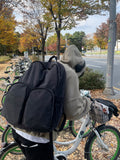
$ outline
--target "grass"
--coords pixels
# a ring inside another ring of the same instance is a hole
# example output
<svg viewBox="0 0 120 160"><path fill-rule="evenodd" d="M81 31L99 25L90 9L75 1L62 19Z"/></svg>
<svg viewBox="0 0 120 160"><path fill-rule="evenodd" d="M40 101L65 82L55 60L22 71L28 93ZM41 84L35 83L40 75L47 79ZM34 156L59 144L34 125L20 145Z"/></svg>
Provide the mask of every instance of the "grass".
<svg viewBox="0 0 120 160"><path fill-rule="evenodd" d="M8 56L0 56L0 62L4 62L9 60L12 59Z"/></svg>

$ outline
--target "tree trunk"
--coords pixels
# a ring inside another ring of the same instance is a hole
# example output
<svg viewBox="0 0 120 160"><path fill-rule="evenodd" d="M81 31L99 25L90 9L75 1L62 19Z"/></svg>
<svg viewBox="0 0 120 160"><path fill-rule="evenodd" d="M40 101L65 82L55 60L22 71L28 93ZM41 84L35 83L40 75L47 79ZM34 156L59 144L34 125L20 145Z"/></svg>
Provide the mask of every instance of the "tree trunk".
<svg viewBox="0 0 120 160"><path fill-rule="evenodd" d="M114 52L116 41L116 21L115 23L116 15L116 0L110 0L110 12L109 25L109 29L108 44L108 48L107 61L107 65L106 80L106 87L104 91L104 94L110 95L114 95L113 84L113 74L114 58Z"/></svg>
<svg viewBox="0 0 120 160"><path fill-rule="evenodd" d="M42 46L41 51L42 57L42 61L45 61L45 50L44 52L45 46L45 38L42 38Z"/></svg>
<svg viewBox="0 0 120 160"><path fill-rule="evenodd" d="M57 35L57 58L60 59L60 30L56 31Z"/></svg>

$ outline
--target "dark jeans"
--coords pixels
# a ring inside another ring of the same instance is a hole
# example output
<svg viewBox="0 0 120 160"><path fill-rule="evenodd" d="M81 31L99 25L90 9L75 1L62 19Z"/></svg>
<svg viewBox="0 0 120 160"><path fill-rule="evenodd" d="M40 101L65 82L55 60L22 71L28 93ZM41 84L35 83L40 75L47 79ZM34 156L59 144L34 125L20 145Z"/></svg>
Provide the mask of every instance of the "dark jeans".
<svg viewBox="0 0 120 160"><path fill-rule="evenodd" d="M15 140L21 149L26 158L26 160L54 160L53 151L53 146L52 142L46 143L38 143L32 142L26 139L25 139L16 133L15 130L12 130L13 134L13 136Z"/></svg>

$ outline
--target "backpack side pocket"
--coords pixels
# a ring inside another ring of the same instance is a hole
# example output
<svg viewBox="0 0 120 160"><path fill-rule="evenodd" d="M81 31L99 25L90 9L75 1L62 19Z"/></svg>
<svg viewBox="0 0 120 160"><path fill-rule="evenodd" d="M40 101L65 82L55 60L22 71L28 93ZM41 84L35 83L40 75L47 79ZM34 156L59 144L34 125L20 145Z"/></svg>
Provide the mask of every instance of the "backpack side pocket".
<svg viewBox="0 0 120 160"><path fill-rule="evenodd" d="M21 123L24 110L24 105L26 101L28 93L28 87L24 84L19 82L17 83L12 85L6 95L5 98L2 111L2 114L6 119L9 123L15 126L17 126Z"/></svg>

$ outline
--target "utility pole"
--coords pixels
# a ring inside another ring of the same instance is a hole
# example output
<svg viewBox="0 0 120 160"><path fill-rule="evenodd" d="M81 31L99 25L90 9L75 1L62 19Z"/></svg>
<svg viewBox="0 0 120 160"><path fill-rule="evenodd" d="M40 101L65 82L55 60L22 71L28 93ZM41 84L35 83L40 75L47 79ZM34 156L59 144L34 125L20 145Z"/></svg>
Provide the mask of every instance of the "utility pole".
<svg viewBox="0 0 120 160"><path fill-rule="evenodd" d="M114 52L116 41L116 0L110 0L110 8L109 15L110 13L109 22L109 28L108 43L108 47L107 62L106 80L106 87L104 91L104 94L110 95L114 95L115 94L113 88L113 75L114 59Z"/></svg>

